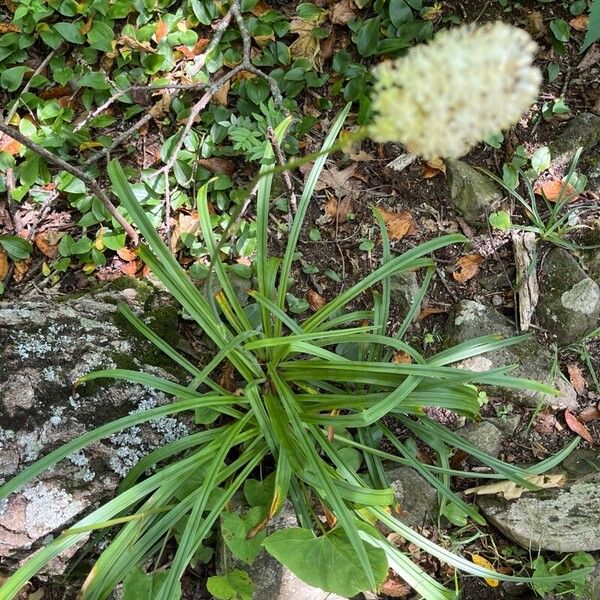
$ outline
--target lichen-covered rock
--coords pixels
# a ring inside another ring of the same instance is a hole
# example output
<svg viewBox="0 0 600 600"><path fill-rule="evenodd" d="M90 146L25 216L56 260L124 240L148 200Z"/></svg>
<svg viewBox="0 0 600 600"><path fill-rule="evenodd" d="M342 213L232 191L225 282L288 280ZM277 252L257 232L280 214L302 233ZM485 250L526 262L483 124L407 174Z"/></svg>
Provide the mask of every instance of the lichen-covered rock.
<svg viewBox="0 0 600 600"><path fill-rule="evenodd" d="M416 301L420 286L415 272L402 272L396 274L391 277L390 285L391 293L391 303L398 309L400 316L405 316Z"/></svg>
<svg viewBox="0 0 600 600"><path fill-rule="evenodd" d="M117 302L125 301L156 331L171 337L176 334L177 310L173 304L157 297L153 287L131 281L128 286L118 283L80 298L0 302L0 481L8 480L33 461L89 430L125 415L171 401L164 394L121 381L96 380L71 392L74 381L84 373L103 368L130 368L172 378L176 373L165 358L134 330L117 312ZM188 426L183 420L165 417L142 426L129 428L72 455L8 498L0 508L0 558L7 569L15 565L77 517L110 496L122 476L147 452L188 432ZM49 571L59 572L65 565L56 560Z"/></svg>
<svg viewBox="0 0 600 600"><path fill-rule="evenodd" d="M562 462L562 466L572 477L578 477L595 473L600 471L600 449L578 448L569 454L569 456Z"/></svg>
<svg viewBox="0 0 600 600"><path fill-rule="evenodd" d="M561 552L594 551L600 550L600 478L596 477L582 478L575 481L567 489L549 489L532 492L525 492L518 500L508 501L497 497L480 496L477 501L485 517L508 538L520 545L535 552L542 550Z"/></svg>
<svg viewBox="0 0 600 600"><path fill-rule="evenodd" d="M217 568L220 573L225 573L234 569L240 569L245 571L250 575L255 587L253 600L346 600L340 596L309 585L301 580L263 549L251 565L249 565L238 559L228 550L220 534L217 549L218 555ZM281 510L267 525L267 533L271 534L278 530L300 526L290 501L286 501ZM237 510L242 510L239 500L235 502Z"/></svg>
<svg viewBox="0 0 600 600"><path fill-rule="evenodd" d="M586 151L600 143L600 117L591 113L583 112L572 119L558 137L549 146L553 161L567 162L571 159L579 147L583 147Z"/></svg>
<svg viewBox="0 0 600 600"><path fill-rule="evenodd" d="M548 332L554 336L560 345L566 345L577 341L596 328L600 314L600 289L597 283L587 276L573 257L563 249L555 248L547 256L542 266L540 281L540 298L536 311L540 323Z"/></svg>
<svg viewBox="0 0 600 600"><path fill-rule="evenodd" d="M498 456L501 450L505 437L502 431L488 421L482 421L478 423L469 423L456 431L456 433L469 442L476 448L494 457Z"/></svg>
<svg viewBox="0 0 600 600"><path fill-rule="evenodd" d="M463 161L448 158L446 162L446 172L452 203L469 224L478 225L485 223L487 219L487 214L493 210L495 205L502 199L503 195L492 180L484 174L477 171Z"/></svg>
<svg viewBox="0 0 600 600"><path fill-rule="evenodd" d="M399 516L399 520L412 527L418 527L435 522L437 515L437 491L427 481L412 468L405 466L399 466L385 471L388 479L398 501L402 512Z"/></svg>
<svg viewBox="0 0 600 600"><path fill-rule="evenodd" d="M519 405L534 407L541 403L566 408L576 406L576 394L571 385L554 373L553 365L554 359L550 352L539 343L535 338L531 337L524 342L462 361L457 366L477 371L483 371L509 365L516 365L516 369L511 372L511 376L525 378L552 385L560 392L559 396L534 391L492 387L489 392L494 395L500 395ZM474 301L464 300L454 306L448 318L446 329L446 344L453 345L467 341L479 336L492 334L507 337L516 335L515 329L509 320L494 309Z"/></svg>

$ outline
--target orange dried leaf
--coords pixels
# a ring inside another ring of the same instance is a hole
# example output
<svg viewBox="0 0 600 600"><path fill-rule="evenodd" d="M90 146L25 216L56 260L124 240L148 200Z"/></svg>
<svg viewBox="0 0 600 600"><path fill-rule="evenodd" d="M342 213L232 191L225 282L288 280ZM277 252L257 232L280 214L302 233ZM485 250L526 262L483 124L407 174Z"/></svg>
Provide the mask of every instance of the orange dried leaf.
<svg viewBox="0 0 600 600"><path fill-rule="evenodd" d="M228 95L231 85L229 81L225 82L213 96L213 101L217 104L221 106L226 106L228 102Z"/></svg>
<svg viewBox="0 0 600 600"><path fill-rule="evenodd" d="M564 414L567 425L571 430L577 434L582 438L590 443L595 443L587 427L582 423L567 409Z"/></svg>
<svg viewBox="0 0 600 600"><path fill-rule="evenodd" d="M448 312L446 308L440 307L426 307L421 310L417 318L419 321L424 319L431 315L438 314L442 314Z"/></svg>
<svg viewBox="0 0 600 600"><path fill-rule="evenodd" d="M59 254L58 248L58 244L62 235L54 231L50 230L45 232L37 234L34 239L36 247L47 257L51 259L57 259Z"/></svg>
<svg viewBox="0 0 600 600"><path fill-rule="evenodd" d="M485 258L479 254L469 254L458 259L452 274L453 278L459 283L463 283L473 278L478 273L480 265Z"/></svg>
<svg viewBox="0 0 600 600"><path fill-rule="evenodd" d="M582 14L575 17L568 22L570 26L577 31L582 32L587 30L588 26L589 19L588 15Z"/></svg>
<svg viewBox="0 0 600 600"><path fill-rule="evenodd" d="M417 232L414 219L412 215L409 211L403 210L397 213L389 212L379 208L376 209L381 216L385 224L390 240L399 240L408 235L415 235Z"/></svg>
<svg viewBox="0 0 600 600"><path fill-rule="evenodd" d="M568 364L567 368L569 375L570 382L577 393L580 394L584 393L587 386L582 370L575 364Z"/></svg>
<svg viewBox="0 0 600 600"><path fill-rule="evenodd" d="M123 261L127 262L131 262L137 260L137 252L128 248L124 247L117 250L117 254Z"/></svg>
<svg viewBox="0 0 600 600"><path fill-rule="evenodd" d="M589 421L596 420L600 419L600 410L596 407L591 406L584 409L579 413L579 420L584 423Z"/></svg>
<svg viewBox="0 0 600 600"><path fill-rule="evenodd" d="M0 246L0 281L4 280L8 273L9 267L7 254L4 249Z"/></svg>
<svg viewBox="0 0 600 600"><path fill-rule="evenodd" d="M574 200L577 196L577 192L573 186L569 184L565 185L563 181L556 179L558 180L550 180L536 185L534 188L535 193L542 195L550 202L556 202L560 196L561 201L569 200L570 201Z"/></svg>
<svg viewBox="0 0 600 600"><path fill-rule="evenodd" d="M426 161L422 169L422 176L427 179L427 178L431 178L437 175L446 173L446 166L443 160L439 158L435 158L428 161Z"/></svg>
<svg viewBox="0 0 600 600"><path fill-rule="evenodd" d="M345 25L350 21L357 18L357 7L353 0L342 0L336 3L331 10L330 15L330 19L333 24L341 25Z"/></svg>
<svg viewBox="0 0 600 600"><path fill-rule="evenodd" d="M160 18L156 25L155 34L156 43L160 43L162 39L163 39L167 36L169 29L168 24Z"/></svg>
<svg viewBox="0 0 600 600"><path fill-rule="evenodd" d="M393 355L392 359L392 363L397 364L411 364L412 360L411 356L407 353L403 351L398 351Z"/></svg>
<svg viewBox="0 0 600 600"><path fill-rule="evenodd" d="M13 156L17 155L20 152L22 145L18 142L9 136L3 133L0 133L0 152L5 152Z"/></svg>
<svg viewBox="0 0 600 600"><path fill-rule="evenodd" d="M82 26L80 31L82 35L86 35L90 30L92 25L92 16L89 16L84 25Z"/></svg>
<svg viewBox="0 0 600 600"><path fill-rule="evenodd" d="M31 263L31 258L27 258L29 259L14 262L14 271L13 276L16 283L20 282L28 271Z"/></svg>
<svg viewBox="0 0 600 600"><path fill-rule="evenodd" d="M55 86L40 92L40 98L47 100L50 99L54 99L69 95L72 93L72 89L67 86Z"/></svg>
<svg viewBox="0 0 600 600"><path fill-rule="evenodd" d="M495 571L493 565L485 558L477 554L472 554L471 557L473 562L477 565L485 568L492 571ZM485 578L484 580L488 586L492 587L496 587L499 585L499 581L495 579L489 578Z"/></svg>
<svg viewBox="0 0 600 600"><path fill-rule="evenodd" d="M318 293L314 290L309 290L307 294L307 299L312 310L316 311L323 307L326 303L325 299Z"/></svg>
<svg viewBox="0 0 600 600"><path fill-rule="evenodd" d="M13 32L20 32L20 28L18 26L11 23L0 23L0 35L3 34Z"/></svg>
<svg viewBox="0 0 600 600"><path fill-rule="evenodd" d="M398 577L391 571L388 577L381 586L380 591L387 596L393 598L405 598L412 594L412 588Z"/></svg>
<svg viewBox="0 0 600 600"><path fill-rule="evenodd" d="M125 275L131 277L135 277L138 270L138 266L137 261L133 261L129 262L124 262L120 267L120 271Z"/></svg>

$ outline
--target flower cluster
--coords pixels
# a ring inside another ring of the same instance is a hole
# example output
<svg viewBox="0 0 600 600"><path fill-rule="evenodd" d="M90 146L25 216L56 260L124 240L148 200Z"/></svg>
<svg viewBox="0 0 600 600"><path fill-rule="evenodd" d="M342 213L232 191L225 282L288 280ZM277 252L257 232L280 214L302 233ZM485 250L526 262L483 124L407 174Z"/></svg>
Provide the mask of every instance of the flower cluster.
<svg viewBox="0 0 600 600"><path fill-rule="evenodd" d="M539 69L533 65L536 45L525 31L501 22L497 22L479 27L466 26L439 33L431 43L414 47L402 58L380 64L374 71L376 78L373 105L376 117L369 129L370 137L379 142L401 142L410 152L426 157L461 157L488 135L514 125L536 99L542 78Z"/></svg>

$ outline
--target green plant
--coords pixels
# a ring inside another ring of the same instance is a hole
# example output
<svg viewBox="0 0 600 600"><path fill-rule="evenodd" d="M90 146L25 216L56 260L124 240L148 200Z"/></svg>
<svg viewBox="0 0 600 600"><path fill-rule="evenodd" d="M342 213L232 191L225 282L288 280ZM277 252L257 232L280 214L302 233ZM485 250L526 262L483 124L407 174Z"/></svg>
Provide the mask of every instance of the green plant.
<svg viewBox="0 0 600 600"><path fill-rule="evenodd" d="M547 560L540 556L536 557L532 562L534 578L537 576L547 576L553 574L558 574L571 572L582 567L592 567L596 564L596 560L591 554L584 552L578 552L576 553L568 554L560 560ZM577 599L586 600L592 600L596 597L586 579L585 575L582 574L573 576L570 581L549 583L534 582L532 586L536 592L542 597L546 597L550 592L559 595L573 594Z"/></svg>
<svg viewBox="0 0 600 600"><path fill-rule="evenodd" d="M490 215L490 225L499 229L505 230L511 227L524 231L532 231L542 240L567 249L580 249L587 248L570 241L567 236L577 228L578 218L594 206L578 205L576 211L570 208L569 203L586 188L587 179L576 171L582 148L578 149L564 178L558 184L557 194L552 188L553 195L548 199L543 186L537 191L534 187L534 180L549 168L551 159L548 147L541 147L530 158L526 157L523 149L519 146L510 162L504 164L502 178L486 170L481 170L505 189L522 206L531 225L520 225L511 222L509 214L505 211L499 211ZM521 184L525 190L524 195L518 191ZM529 163L529 167L524 169Z"/></svg>
<svg viewBox="0 0 600 600"><path fill-rule="evenodd" d="M256 290L249 293L254 302L244 309L235 294L210 224L207 183L199 189L197 204L204 239L220 289L206 296L197 289L156 232L117 161L111 161L108 171L115 193L146 239L138 254L219 350L206 367L199 369L158 336L124 306L120 311L139 331L189 373L191 380L180 384L145 373L115 369L86 374L77 384L101 378L125 379L155 388L177 398L172 404L132 414L87 433L46 456L0 487L1 500L65 457L102 437L165 414L194 411L197 422L213 426L168 444L144 457L123 480L117 496L85 517L29 559L0 589L1 600L14 598L24 584L50 560L95 530L118 529L89 574L81 596L87 600L107 598L112 590L173 539L177 551L167 568L142 583L158 600L179 598L181 576L204 548L208 536L235 493L243 487L260 508L243 517L226 518L231 550L249 561L258 549L249 531L264 536L264 526L289 497L302 527L279 531L263 540L262 545L303 579L326 590L350 596L366 589L377 589L392 568L427 600L454 599L455 594L425 573L372 526L379 522L447 564L474 575L508 579L436 544L403 524L394 514L395 500L381 460L412 466L438 490L441 506L455 506L460 517L483 525L483 517L450 488L450 476L508 478L532 490L526 477L552 468L576 446L575 441L557 455L527 470L507 464L484 453L425 415L425 406L440 406L474 418L479 412L477 383L553 392L543 384L511 377L507 368L481 373L446 366L466 358L517 343L522 338L481 337L426 358L402 340L436 271L429 254L440 248L465 241L459 234L433 239L398 256L392 256L384 223L378 218L383 245L383 265L299 323L285 311L292 268L301 227L318 178L348 112L348 105L333 125L306 181L282 259L267 255L267 230L274 159L270 144L265 147L256 199ZM419 297L394 337L386 335L392 274L414 269L425 270ZM429 445L440 456L437 466L418 462L409 443L400 441L383 423L383 417L395 417L414 437ZM494 473L479 474L451 470L448 460L451 446L463 450L494 469ZM235 368L237 392L230 393L210 376L226 360ZM344 311L350 302L372 289L373 309ZM395 364L390 359L397 350L408 353L413 364ZM260 468L271 476L246 488L247 481ZM540 584L568 580L570 574L539 578ZM281 141L291 121L288 117L274 131ZM385 438L396 453L379 450L377 440ZM237 593L247 594L247 582L236 580ZM352 350L352 358L334 351L341 346ZM320 511L330 518L328 528L322 522ZM151 476L143 477L151 466L157 468ZM310 560L318 551L320 561ZM370 325L351 326L368 320Z"/></svg>

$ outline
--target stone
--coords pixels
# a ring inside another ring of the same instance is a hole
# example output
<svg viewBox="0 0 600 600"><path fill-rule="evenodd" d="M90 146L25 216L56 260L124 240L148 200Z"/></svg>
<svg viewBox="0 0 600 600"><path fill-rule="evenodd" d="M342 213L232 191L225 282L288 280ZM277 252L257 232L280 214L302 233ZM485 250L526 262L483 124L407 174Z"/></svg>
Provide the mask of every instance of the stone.
<svg viewBox="0 0 600 600"><path fill-rule="evenodd" d="M562 463L562 467L567 470L570 475L576 477L587 475L600 471L600 449L576 448L578 449L573 450Z"/></svg>
<svg viewBox="0 0 600 600"><path fill-rule="evenodd" d="M10 479L27 465L83 433L129 413L170 402L167 396L138 385L108 379L93 381L72 391L73 382L83 374L98 369L118 367L139 370L175 380L180 374L164 355L138 334L117 311L117 302L127 302L151 328L174 341L176 333L177 308L150 285L132 280L126 284L116 282L82 297L52 299L46 298L0 302L0 482ZM0 508L0 559L8 571L76 519L111 496L123 475L146 453L188 433L190 424L179 418L162 417L147 424L125 430L73 454L9 497ZM71 552L52 562L46 573L61 573Z"/></svg>
<svg viewBox="0 0 600 600"><path fill-rule="evenodd" d="M574 258L565 249L555 248L547 256L542 266L540 276L540 297L536 310L539 323L553 336L561 346L576 342L595 329L600 317L600 289L597 283L587 276Z"/></svg>
<svg viewBox="0 0 600 600"><path fill-rule="evenodd" d="M398 501L402 512L399 518L402 522L411 527L421 527L435 521L437 516L437 491L420 475L412 468L405 466L399 466L386 470L387 477Z"/></svg>
<svg viewBox="0 0 600 600"><path fill-rule="evenodd" d="M561 377L556 375L553 368L554 358L550 351L541 345L535 338L531 337L524 342L458 362L457 366L477 371L482 371L510 365L516 365L516 369L511 372L511 376L530 379L551 385L559 391L558 397L542 392L504 388L490 386L486 388L491 395L501 396L521 406L537 407L540 403L565 408L577 406L576 393L572 386ZM445 342L447 346L452 346L480 336L493 334L508 337L516 335L515 329L509 320L494 309L477 302L469 300L463 300L455 305L451 311L446 325Z"/></svg>
<svg viewBox="0 0 600 600"><path fill-rule="evenodd" d="M512 436L521 422L521 415L517 414L510 415L498 417L492 417L485 420L492 424L500 430L505 438Z"/></svg>
<svg viewBox="0 0 600 600"><path fill-rule="evenodd" d="M392 276L390 284L391 296L391 304L395 306L399 311L401 316L405 316L415 302L420 288L416 273L413 271L398 273Z"/></svg>
<svg viewBox="0 0 600 600"><path fill-rule="evenodd" d="M496 458L501 451L504 440L504 436L503 432L491 423L485 420L478 423L469 423L457 430L456 433L469 442L476 448Z"/></svg>
<svg viewBox="0 0 600 600"><path fill-rule="evenodd" d="M579 147L583 147L585 152L600 143L600 117L591 113L584 112L579 114L569 122L565 128L555 140L549 146L553 162L569 162Z"/></svg>
<svg viewBox="0 0 600 600"><path fill-rule="evenodd" d="M473 168L463 161L452 159L447 159L446 164L447 179L450 190L451 202L469 224L476 226L486 223L488 215L502 199L503 195L491 178Z"/></svg>
<svg viewBox="0 0 600 600"><path fill-rule="evenodd" d="M237 569L245 570L250 576L255 586L253 600L345 600L341 596L321 590L305 583L263 549L251 565L249 565L233 556L219 534L217 544L217 570L220 575L232 570ZM267 524L267 534L271 534L278 530L293 527L300 527L291 503L286 500L280 512ZM241 510L241 505L239 498L234 502L235 510Z"/></svg>
<svg viewBox="0 0 600 600"><path fill-rule="evenodd" d="M597 475L578 479L571 483L570 488L560 489L546 489L533 492L526 492L518 499L511 501L492 496L478 496L477 502L487 520L512 541L535 553L539 550L561 552L595 551L600 550L600 479Z"/></svg>

